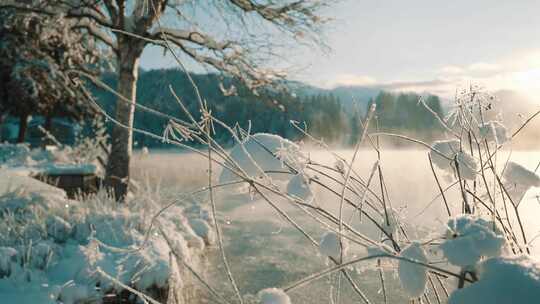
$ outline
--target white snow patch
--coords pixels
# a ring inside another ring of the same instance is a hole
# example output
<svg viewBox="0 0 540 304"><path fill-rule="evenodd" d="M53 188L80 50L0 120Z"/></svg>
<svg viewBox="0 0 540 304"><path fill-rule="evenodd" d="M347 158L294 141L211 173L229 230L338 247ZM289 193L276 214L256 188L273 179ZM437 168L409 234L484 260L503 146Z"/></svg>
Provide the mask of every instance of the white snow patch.
<svg viewBox="0 0 540 304"><path fill-rule="evenodd" d="M382 228L388 235L392 235L393 239L397 237L397 233L399 229L399 215L397 210L391 208L387 208L385 213L382 214L382 218L380 222L380 225Z"/></svg>
<svg viewBox="0 0 540 304"><path fill-rule="evenodd" d="M329 231L324 233L321 239L319 246L320 253L324 256L332 257L334 259L339 261L341 257L342 248L343 250L343 256L345 256L348 250L348 244L345 239L342 239L341 245L338 234L332 231Z"/></svg>
<svg viewBox="0 0 540 304"><path fill-rule="evenodd" d="M491 257L500 256L505 240L498 229L494 227L493 222L487 221L481 218L469 215L461 215L448 220L446 235L446 239L440 246L444 255L451 264L462 267L475 265L483 257Z"/></svg>
<svg viewBox="0 0 540 304"><path fill-rule="evenodd" d="M282 289L274 288L266 288L268 289L261 290L258 294L259 299L261 304L291 304L291 301L289 297Z"/></svg>
<svg viewBox="0 0 540 304"><path fill-rule="evenodd" d="M431 148L436 151L431 151L429 152L431 156L432 160L435 165L441 169L446 170L450 170L452 167L452 163L455 156L460 150L460 144L459 140L454 139L450 140L435 141L432 145Z"/></svg>
<svg viewBox="0 0 540 304"><path fill-rule="evenodd" d="M287 193L294 198L299 199L309 204L313 202L314 196L313 192L310 187L308 178L303 174L298 174L291 178L291 179L287 185Z"/></svg>
<svg viewBox="0 0 540 304"><path fill-rule="evenodd" d="M292 142L277 135L262 133L258 133L250 136L241 143L236 144L230 151L229 156L251 177L260 177L266 174L260 170L267 171L279 171L290 172L289 166L296 170L300 169L303 158L300 152L299 146ZM236 181L240 179L231 170L224 168L219 179L221 183ZM274 179L286 180L290 178L290 173L268 173L267 175ZM236 167L232 164L228 164L233 169Z"/></svg>
<svg viewBox="0 0 540 304"><path fill-rule="evenodd" d="M479 125L479 133L481 138L485 139L489 142L493 142L499 145L504 143L509 140L508 133L506 128L503 124L498 121L490 121Z"/></svg>
<svg viewBox="0 0 540 304"><path fill-rule="evenodd" d="M412 263L408 261L400 260L398 264L398 273L401 284L408 295L412 298L417 298L422 296L425 290L428 277L427 276L427 271L426 267ZM424 251L417 242L413 242L400 253L400 256L412 260L424 263L428 262L426 255Z"/></svg>
<svg viewBox="0 0 540 304"><path fill-rule="evenodd" d="M95 272L98 267L124 284L142 291L158 288L166 288L170 281L171 270L169 253L171 249L155 228L149 233L147 243L139 248L146 239L146 230L153 215L161 208L158 204L142 199L120 206L101 193L82 202L66 199L65 192L28 177L2 171L0 173L0 296L8 303L74 303L99 302L105 293L120 293L122 288ZM193 231L182 206L174 206L162 213L156 225L173 241L172 247L188 262L194 267L198 267L200 250L205 248L202 240L195 243L190 240L201 240Z"/></svg>
<svg viewBox="0 0 540 304"><path fill-rule="evenodd" d="M462 289L457 289L453 291L449 298L448 304L506 304L510 303L529 304L538 303L540 300L540 264L529 257L525 256L518 257L500 257L488 259L479 265L479 281L467 286Z"/></svg>
<svg viewBox="0 0 540 304"><path fill-rule="evenodd" d="M27 172L2 170L0 168L0 195L13 191L24 192L29 194L34 193L38 193L49 198L64 200L67 199L66 193L61 189L49 185L27 176ZM6 201L6 205L17 205L12 201ZM5 205L0 204L0 208Z"/></svg>
<svg viewBox="0 0 540 304"><path fill-rule="evenodd" d="M55 175L59 175L66 174L66 175L73 174L84 174L88 175L97 173L97 169L96 165L92 164L48 164L43 166L36 170L40 173Z"/></svg>
<svg viewBox="0 0 540 304"><path fill-rule="evenodd" d="M50 215L46 221L46 227L48 235L52 237L55 241L60 243L65 242L69 238L72 231L72 227L67 221L60 217L55 215Z"/></svg>
<svg viewBox="0 0 540 304"><path fill-rule="evenodd" d="M477 166L478 166L475 159L467 153L460 151L460 142L456 139L437 141L431 146L432 150L429 153L434 164L441 169L453 174L457 175L455 160L457 161L461 178L472 180L476 177Z"/></svg>
<svg viewBox="0 0 540 304"><path fill-rule="evenodd" d="M474 180L476 176L478 166L475 159L471 156L468 154L462 152L458 152L456 157L458 165L459 171L459 176L463 179L470 180ZM451 167L455 167L455 162L453 162Z"/></svg>
<svg viewBox="0 0 540 304"><path fill-rule="evenodd" d="M213 241L213 237L212 230L210 226L207 221L200 219L197 218L193 219L189 219L189 222L191 227L197 236L198 236L203 239L206 243L207 244L211 244Z"/></svg>
<svg viewBox="0 0 540 304"><path fill-rule="evenodd" d="M518 185L527 189L533 187L540 187L540 178L537 174L530 170L529 170L521 165L514 162L508 162L507 166L504 171L503 176L504 180L509 183L514 185Z"/></svg>
<svg viewBox="0 0 540 304"><path fill-rule="evenodd" d="M48 147L44 149L30 149L27 144L0 144L0 168L18 172L22 175L53 174L53 175L66 174L93 174L98 173L98 168L95 163L87 162L88 160L80 155L77 151L68 146L54 149Z"/></svg>
<svg viewBox="0 0 540 304"><path fill-rule="evenodd" d="M58 299L61 303L66 304L74 304L83 303L89 299L97 296L98 294L95 289L91 288L87 285L75 284L74 283L66 286L61 289Z"/></svg>

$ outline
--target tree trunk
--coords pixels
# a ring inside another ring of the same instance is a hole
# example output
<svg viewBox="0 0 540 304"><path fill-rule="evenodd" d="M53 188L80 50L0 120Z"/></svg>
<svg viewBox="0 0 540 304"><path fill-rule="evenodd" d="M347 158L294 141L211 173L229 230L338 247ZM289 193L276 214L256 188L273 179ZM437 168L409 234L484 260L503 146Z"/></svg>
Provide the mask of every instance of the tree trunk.
<svg viewBox="0 0 540 304"><path fill-rule="evenodd" d="M28 115L26 114L19 116L19 127L18 134L17 143L22 143L24 142L27 129L28 125Z"/></svg>
<svg viewBox="0 0 540 304"><path fill-rule="evenodd" d="M48 115L45 116L44 128L48 131L52 133L52 116Z"/></svg>
<svg viewBox="0 0 540 304"><path fill-rule="evenodd" d="M117 97L116 106L116 113L115 118L122 126L114 124L111 137L111 151L108 158L106 173L105 184L115 197L117 201L123 201L128 191L130 172L130 160L132 152L132 142L133 138L132 129L134 120L134 116L136 97L136 84L138 76L138 70L139 60L142 53L142 47L139 41L124 38L118 40L118 44L119 48L117 56L118 60L118 74L117 91L120 95L125 97L125 101Z"/></svg>
<svg viewBox="0 0 540 304"><path fill-rule="evenodd" d="M52 135L54 136L52 130L52 117L51 115L47 115L45 116L44 129ZM50 138L44 134L43 133L41 144L44 148L45 147L48 145L54 144Z"/></svg>
<svg viewBox="0 0 540 304"><path fill-rule="evenodd" d="M5 120L7 116L7 114L3 113L5 114L0 114L0 142L3 142L5 140L4 135L4 127L3 125Z"/></svg>

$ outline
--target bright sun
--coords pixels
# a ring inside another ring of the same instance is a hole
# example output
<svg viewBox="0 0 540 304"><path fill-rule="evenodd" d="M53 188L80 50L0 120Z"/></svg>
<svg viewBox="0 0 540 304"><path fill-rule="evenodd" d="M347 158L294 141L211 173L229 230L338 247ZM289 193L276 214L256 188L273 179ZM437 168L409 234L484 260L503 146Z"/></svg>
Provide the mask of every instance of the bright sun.
<svg viewBox="0 0 540 304"><path fill-rule="evenodd" d="M512 74L511 79L514 83L513 84L516 88L525 92L531 97L535 98L540 97L540 68L534 68L529 70L519 71Z"/></svg>

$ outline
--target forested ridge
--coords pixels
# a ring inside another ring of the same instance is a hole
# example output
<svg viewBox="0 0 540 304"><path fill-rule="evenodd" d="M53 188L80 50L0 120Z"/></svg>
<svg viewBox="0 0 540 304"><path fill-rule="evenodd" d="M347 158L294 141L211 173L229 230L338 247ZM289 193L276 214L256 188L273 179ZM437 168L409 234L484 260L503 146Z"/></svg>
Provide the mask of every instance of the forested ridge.
<svg viewBox="0 0 540 304"><path fill-rule="evenodd" d="M403 93L397 94L380 91L370 88L342 87L330 91L292 82L288 91L268 90L260 91L256 94L230 79L224 79L216 74L191 74L213 114L228 125L232 126L237 124L252 133L265 132L277 134L290 139L297 140L302 138L302 134L291 125L290 121L296 121L311 134L318 138L322 138L328 143L347 145L353 143L361 132L361 122L371 103L376 103L378 124L381 130L410 133L414 132L430 137L439 130L434 117L419 103L420 95L413 93ZM182 119L186 118L171 91L171 87L192 113L199 114L196 94L185 73L177 69L162 69L158 70L141 71L137 89L137 100L139 104ZM163 133L168 120L138 109L135 115L135 127L157 134ZM95 86L93 92L99 102L107 112L114 113L114 95ZM166 146L162 141L151 139L141 134L134 134L134 146L144 146L155 147ZM439 98L435 96L428 96L425 102L437 113L442 116L442 110ZM231 142L231 137L225 129L216 126L216 139L222 143ZM220 87L221 82L226 89L234 85L237 94L225 97ZM103 75L103 81L112 88L116 87L115 78L111 75Z"/></svg>

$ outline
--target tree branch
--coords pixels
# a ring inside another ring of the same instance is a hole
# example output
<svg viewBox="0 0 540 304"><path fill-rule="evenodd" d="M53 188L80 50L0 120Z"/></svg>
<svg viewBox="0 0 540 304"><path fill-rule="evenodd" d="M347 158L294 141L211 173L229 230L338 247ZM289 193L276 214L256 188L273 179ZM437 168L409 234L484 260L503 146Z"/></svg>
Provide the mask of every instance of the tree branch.
<svg viewBox="0 0 540 304"><path fill-rule="evenodd" d="M83 7L79 8L69 9L66 15L67 18L88 18L94 21L100 25L106 27L113 28L113 25L111 21L102 14L100 14L96 11L90 8L86 7Z"/></svg>
<svg viewBox="0 0 540 304"><path fill-rule="evenodd" d="M169 39L173 41L182 40L194 43L212 50L223 50L232 46L234 44L230 41L220 42L207 35L197 31L189 31L169 28L159 27L151 34L151 39L156 40L162 40Z"/></svg>
<svg viewBox="0 0 540 304"><path fill-rule="evenodd" d="M111 0L104 0L103 2L109 14L112 24L116 26L118 25L118 6Z"/></svg>
<svg viewBox="0 0 540 304"><path fill-rule="evenodd" d="M114 51L118 50L117 49L117 44L112 37L105 32L101 30L93 24L87 20L80 20L80 21L76 23L73 27L73 29L81 28L87 30L87 32L95 38L101 41L109 46Z"/></svg>
<svg viewBox="0 0 540 304"><path fill-rule="evenodd" d="M317 1L311 3L311 4L304 0L299 0L278 6L270 4L265 5L256 3L252 0L229 0L229 2L246 13L255 12L267 21L277 24L285 24L289 26L297 26L301 25L310 26L323 21L313 12L316 10L323 4Z"/></svg>

